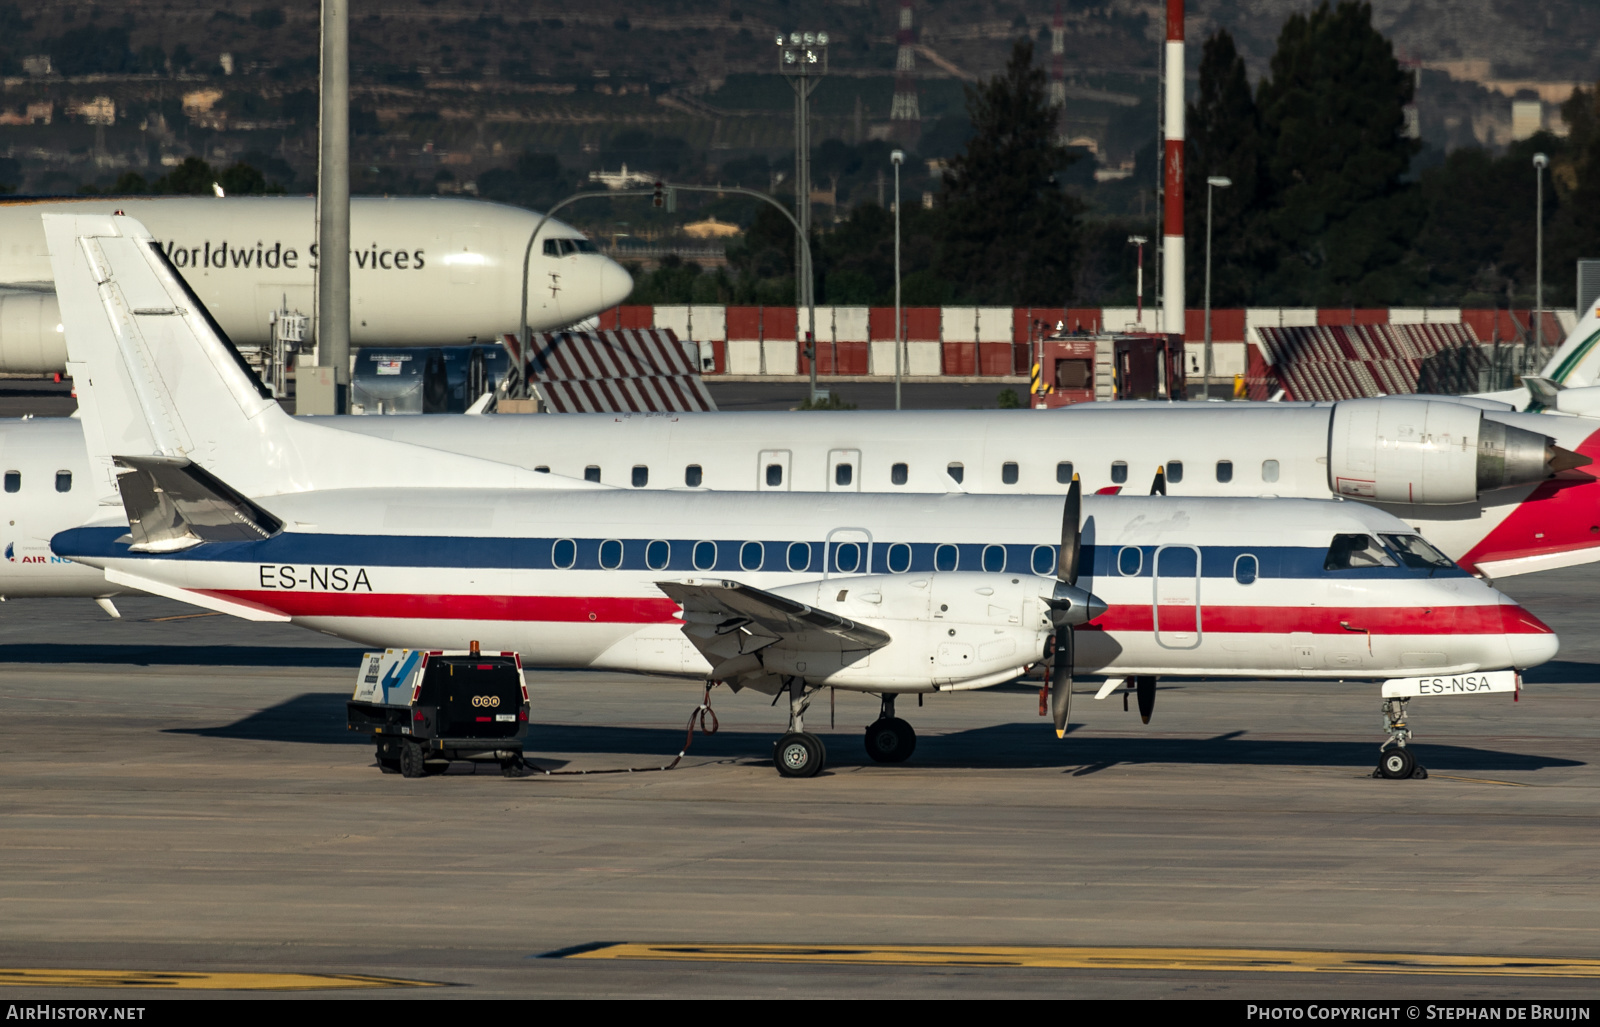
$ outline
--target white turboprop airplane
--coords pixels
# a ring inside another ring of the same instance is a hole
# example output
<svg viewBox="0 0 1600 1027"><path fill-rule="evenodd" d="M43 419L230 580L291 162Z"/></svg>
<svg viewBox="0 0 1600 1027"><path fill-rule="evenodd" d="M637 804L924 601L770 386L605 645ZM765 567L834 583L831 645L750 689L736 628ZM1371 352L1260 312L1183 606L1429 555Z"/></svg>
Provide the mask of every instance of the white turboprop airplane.
<svg viewBox="0 0 1600 1027"><path fill-rule="evenodd" d="M270 342L269 316L284 307L311 315L317 258L314 197L8 199L0 202L0 372L49 373L64 370L66 350L40 215L45 212L109 214L118 209L144 222L224 331L238 343L258 345ZM440 197L408 198L355 197L351 202L351 340L354 345L408 346L464 343L473 338L489 342L518 329L524 252L540 214L487 201ZM553 330L590 317L623 301L633 288L629 274L572 227L551 219L529 261L527 316L535 331Z"/></svg>
<svg viewBox="0 0 1600 1027"><path fill-rule="evenodd" d="M110 581L254 620L291 622L378 646L460 648L472 641L528 654L533 663L703 677L790 697L790 729L774 748L780 773L810 777L826 760L820 740L802 728L808 695L827 686L882 694L885 709L866 737L874 759L902 760L915 742L910 727L892 714L896 693L981 688L1015 678L1054 642L1051 678L1057 736L1067 727L1073 670L1134 678L1147 715L1157 674L1335 678L1468 674L1537 665L1556 653L1555 634L1508 598L1456 567L1396 518L1365 506L1330 501L1094 496L1041 497L733 494L708 490L633 495L625 488L527 489L525 477L553 484L575 480L465 460L454 484L429 473L414 480L407 462L427 450L369 438L361 455L326 446L328 431L290 417L261 394L142 227L129 217L48 217L47 224L93 461L115 461L126 518L108 518L55 536L55 554L102 568ZM1385 703L1394 747L1379 768L1392 777L1412 773L1402 703Z"/></svg>

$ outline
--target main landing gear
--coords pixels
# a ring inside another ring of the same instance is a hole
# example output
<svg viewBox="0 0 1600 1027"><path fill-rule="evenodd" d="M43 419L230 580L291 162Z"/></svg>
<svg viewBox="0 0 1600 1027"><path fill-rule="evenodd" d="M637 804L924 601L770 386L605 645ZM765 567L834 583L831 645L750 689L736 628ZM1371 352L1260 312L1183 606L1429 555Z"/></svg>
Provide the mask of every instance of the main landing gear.
<svg viewBox="0 0 1600 1027"><path fill-rule="evenodd" d="M886 693L881 697L880 717L865 730L865 748L870 758L879 763L899 763L909 758L915 750L916 736L910 724L895 716L895 693Z"/></svg>
<svg viewBox="0 0 1600 1027"><path fill-rule="evenodd" d="M1418 763L1414 754L1407 746L1411 736L1406 717L1409 698L1396 698L1383 701L1384 729L1390 738L1380 747L1380 759L1372 777L1394 779L1413 778L1424 779L1428 777L1428 771Z"/></svg>
<svg viewBox="0 0 1600 1027"><path fill-rule="evenodd" d="M787 682L790 699L790 718L788 731L774 743L774 762L780 776L800 778L816 776L825 767L827 750L819 737L803 730L803 715L810 702L803 678L791 677Z"/></svg>

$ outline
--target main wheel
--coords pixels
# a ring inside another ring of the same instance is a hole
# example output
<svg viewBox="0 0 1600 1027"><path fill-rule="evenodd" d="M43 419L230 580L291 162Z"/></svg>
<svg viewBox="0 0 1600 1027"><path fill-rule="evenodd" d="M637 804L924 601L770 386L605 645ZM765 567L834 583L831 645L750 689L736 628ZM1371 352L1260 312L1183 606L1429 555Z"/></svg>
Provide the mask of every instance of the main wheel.
<svg viewBox="0 0 1600 1027"><path fill-rule="evenodd" d="M820 738L808 732L790 732L781 737L774 746L774 758L776 767L781 776L798 778L816 776L823 768L826 758L825 748Z"/></svg>
<svg viewBox="0 0 1600 1027"><path fill-rule="evenodd" d="M916 747L916 736L914 730L908 722L898 718L883 718L866 728L865 747L870 758L879 763L902 763L911 756Z"/></svg>
<svg viewBox="0 0 1600 1027"><path fill-rule="evenodd" d="M1416 766L1415 756L1407 748L1395 748L1382 754L1379 764L1379 772L1383 777L1391 779L1411 778Z"/></svg>
<svg viewBox="0 0 1600 1027"><path fill-rule="evenodd" d="M415 743L403 743L399 761L400 772L406 778L419 778L425 776L426 768L423 749Z"/></svg>

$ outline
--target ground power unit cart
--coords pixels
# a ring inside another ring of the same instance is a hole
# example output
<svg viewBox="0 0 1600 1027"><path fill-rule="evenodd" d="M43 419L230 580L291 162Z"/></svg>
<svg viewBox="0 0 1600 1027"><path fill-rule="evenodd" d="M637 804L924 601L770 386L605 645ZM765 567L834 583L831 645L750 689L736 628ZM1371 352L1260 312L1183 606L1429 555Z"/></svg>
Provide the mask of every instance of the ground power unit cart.
<svg viewBox="0 0 1600 1027"><path fill-rule="evenodd" d="M415 777L443 773L454 760L497 761L506 776L521 776L524 771L523 744L529 725L529 699L518 654L512 652L484 653L474 644L470 651L392 649L364 655L352 698L347 702L347 729L370 734L375 745L377 761L383 772Z"/></svg>

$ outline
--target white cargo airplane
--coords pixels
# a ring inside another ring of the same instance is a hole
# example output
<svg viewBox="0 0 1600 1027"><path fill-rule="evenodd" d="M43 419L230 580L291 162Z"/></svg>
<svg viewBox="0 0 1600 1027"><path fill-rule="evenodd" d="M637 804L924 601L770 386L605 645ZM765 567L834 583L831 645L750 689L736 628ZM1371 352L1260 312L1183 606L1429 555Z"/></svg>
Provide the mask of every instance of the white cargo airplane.
<svg viewBox="0 0 1600 1027"><path fill-rule="evenodd" d="M578 483L369 437L358 454L327 445L330 431L290 417L263 396L143 227L127 217L51 217L45 222L63 298L92 463L113 462L126 515L57 534L54 553L103 569L108 580L254 620L291 622L382 647L462 648L472 641L528 654L533 663L703 677L790 697L790 728L774 748L780 773L810 777L826 762L821 741L802 727L809 694L827 686L881 694L884 714L868 731L868 753L883 761L908 756L915 734L892 711L896 693L980 688L1013 679L1054 645L1051 676L1057 736L1067 727L1073 670L1136 678L1146 715L1156 674L1334 678L1459 675L1510 688L1515 675L1491 672L1540 664L1556 653L1555 634L1508 598L1454 566L1400 521L1371 507L1329 501L1095 496L1039 497L734 494L705 490L633 495L625 488L527 489L525 479ZM1379 768L1391 777L1412 773L1402 703L1385 703L1394 747Z"/></svg>
<svg viewBox="0 0 1600 1027"><path fill-rule="evenodd" d="M44 212L109 214L120 209L146 224L223 330L238 343L260 345L270 341L269 316L284 307L311 315L317 258L314 197L8 199L0 202L0 372L49 373L64 370L66 349L40 216ZM540 214L487 201L440 197L406 198L357 197L351 200L351 340L354 345L410 346L492 341L519 328L524 252ZM625 300L632 287L630 275L572 227L551 219L529 261L527 322L537 331L554 330L592 316Z"/></svg>

